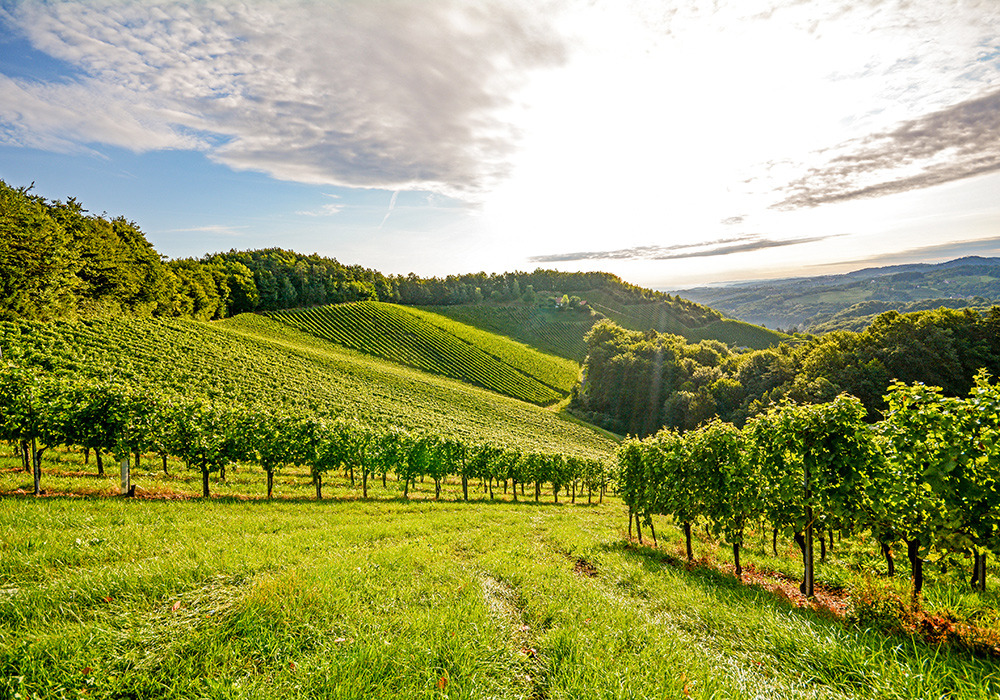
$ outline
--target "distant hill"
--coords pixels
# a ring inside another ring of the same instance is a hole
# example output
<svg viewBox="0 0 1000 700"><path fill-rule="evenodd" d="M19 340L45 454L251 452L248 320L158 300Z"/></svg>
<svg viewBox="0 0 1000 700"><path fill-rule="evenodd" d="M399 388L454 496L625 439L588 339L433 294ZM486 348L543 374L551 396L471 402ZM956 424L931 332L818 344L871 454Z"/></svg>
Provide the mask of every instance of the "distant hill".
<svg viewBox="0 0 1000 700"><path fill-rule="evenodd" d="M845 274L742 283L719 287L705 287L682 290L681 295L747 322L772 328L795 329L819 332L839 329L862 330L877 314L891 310L906 312L940 307L985 309L1000 300L1000 259L972 256L937 264L911 264L865 269Z"/></svg>

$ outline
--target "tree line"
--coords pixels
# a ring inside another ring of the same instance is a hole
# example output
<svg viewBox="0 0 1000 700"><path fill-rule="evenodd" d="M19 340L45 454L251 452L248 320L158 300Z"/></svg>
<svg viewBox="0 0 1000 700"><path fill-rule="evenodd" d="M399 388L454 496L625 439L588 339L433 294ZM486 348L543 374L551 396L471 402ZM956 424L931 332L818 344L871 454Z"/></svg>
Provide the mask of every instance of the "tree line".
<svg viewBox="0 0 1000 700"><path fill-rule="evenodd" d="M910 563L914 595L921 594L924 562L932 552L944 556L956 553L973 556L972 587L985 591L987 553L1000 554L1000 386L981 370L965 397L946 397L939 387L894 382L888 390L886 418L874 423L866 421L866 409L858 398L843 394L824 404L802 404L786 401L750 419L741 429L717 419L686 433L666 428L647 438L626 440L618 452L616 483L629 509L629 533L634 523L641 542L644 524L655 537L652 515L670 515L685 531L688 558L692 557L691 526L700 521L731 545L737 574L741 573L740 554L748 528L754 525L792 536L802 552L804 571L802 593L813 596L814 541L818 539L825 557L826 536L833 547L833 533L870 533L882 551L889 575L894 575L893 546L903 545Z"/></svg>
<svg viewBox="0 0 1000 700"><path fill-rule="evenodd" d="M417 479L432 478L439 499L443 482L450 477L461 478L464 500L468 500L470 482L479 482L492 500L495 486L513 494L515 502L529 484L537 502L545 485L556 502L564 491L575 504L578 493L603 500L609 473L602 461L555 453L528 452L491 444L473 444L447 435L373 429L358 422L325 416L286 413L260 406L224 405L203 399L156 393L149 389L105 381L39 375L8 361L0 370L0 438L14 445L25 469L33 474L34 494L40 495L43 453L56 446L75 447L94 452L98 474L104 474L103 456L111 456L122 468L122 493L131 493L130 466L139 463L142 455L158 454L166 472L168 456L176 457L201 474L203 497L210 497L210 476L236 464L255 464L264 471L268 499L272 498L274 473L293 464L309 468L317 499L321 499L324 473L342 469L353 484L360 478L363 498L368 498L368 479L379 477L384 485L391 472L402 485L404 499Z"/></svg>
<svg viewBox="0 0 1000 700"><path fill-rule="evenodd" d="M372 300L413 305L448 305L484 302L537 303L541 295L565 296L600 288L625 304L664 303L683 306L686 312L718 317L718 312L665 294L628 284L613 274L596 272L572 273L538 269L533 272L480 273L424 278L414 274L390 276L358 265L347 265L317 254L305 255L277 248L209 254L199 258L163 261L136 223L119 216L90 215L75 198L54 202L30 193L31 187L15 188L0 180L0 319L55 320L115 315L160 316L213 320L243 313L356 301Z"/></svg>
<svg viewBox="0 0 1000 700"><path fill-rule="evenodd" d="M571 402L574 410L591 421L622 434L649 435L663 427L690 430L715 417L739 426L785 398L801 403L825 403L846 392L859 398L870 421L875 421L887 407L886 392L892 381L919 382L941 387L946 396L961 396L969 391L975 371L984 368L994 375L1000 374L1000 306L987 311L942 309L904 314L892 311L880 314L864 332L839 331L756 351L734 349L716 340L690 344L677 335L630 331L603 319L586 336L588 354L584 367L584 377Z"/></svg>

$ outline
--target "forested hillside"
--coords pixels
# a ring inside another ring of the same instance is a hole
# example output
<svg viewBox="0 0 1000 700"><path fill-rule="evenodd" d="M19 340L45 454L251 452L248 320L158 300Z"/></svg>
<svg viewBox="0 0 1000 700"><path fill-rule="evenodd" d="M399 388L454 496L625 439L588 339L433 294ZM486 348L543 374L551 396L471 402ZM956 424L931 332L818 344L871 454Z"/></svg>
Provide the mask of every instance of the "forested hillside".
<svg viewBox="0 0 1000 700"><path fill-rule="evenodd" d="M529 343L559 355L582 362L584 349L582 336L599 317L589 313L591 309L633 329L678 333L691 340L718 339L736 346L760 348L779 343L782 335L723 317L717 311L679 297L632 285L607 272L572 273L538 269L533 272L475 273L422 279L414 274L390 276L358 265L344 265L335 259L276 248L210 254L198 259L162 260L135 222L89 214L77 200L50 201L0 182L0 319L66 320L121 315L216 320L247 312L265 312L346 302L369 301L464 309L451 314L458 320Z"/></svg>
<svg viewBox="0 0 1000 700"><path fill-rule="evenodd" d="M24 318L47 319L120 313L147 315L156 311L169 311L183 283L181 277L169 275L156 252L134 224L121 218L87 217L77 201L48 203L22 189L13 189L0 180L0 318Z"/></svg>
<svg viewBox="0 0 1000 700"><path fill-rule="evenodd" d="M317 256L303 256L279 249L208 256L200 260L186 259L164 262L134 222L89 214L76 199L50 202L31 194L27 188L14 188L0 181L0 318L41 320L87 318L120 315L178 317L206 320L223 318L247 311L275 309L306 304L393 297L395 286L380 273Z"/></svg>
<svg viewBox="0 0 1000 700"><path fill-rule="evenodd" d="M591 420L617 432L648 435L665 426L689 430L715 416L738 425L785 398L804 403L823 403L845 391L859 398L873 421L885 407L884 396L891 381L918 382L941 387L949 397L968 393L975 373L983 367L994 376L1000 374L1000 306L985 312L943 309L905 314L890 312L881 315L863 332L836 331L801 343L749 352L735 352L720 342L706 341L691 345L675 335L629 331L606 320L597 324L587 337L588 353L583 382L572 404Z"/></svg>

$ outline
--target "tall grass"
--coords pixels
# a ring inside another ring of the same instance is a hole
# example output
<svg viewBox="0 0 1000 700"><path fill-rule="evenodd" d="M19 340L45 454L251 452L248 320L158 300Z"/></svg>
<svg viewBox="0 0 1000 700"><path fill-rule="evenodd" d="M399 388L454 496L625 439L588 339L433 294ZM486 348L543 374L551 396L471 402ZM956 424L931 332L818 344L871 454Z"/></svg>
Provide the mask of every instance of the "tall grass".
<svg viewBox="0 0 1000 700"><path fill-rule="evenodd" d="M997 664L959 650L852 629L713 570L669 565L661 551L624 543L622 506L610 500L601 506L413 500L158 500L4 497L0 507L0 698L28 697L297 698L794 698L817 697L902 698L986 698L1000 693ZM677 537L664 523L661 537Z"/></svg>

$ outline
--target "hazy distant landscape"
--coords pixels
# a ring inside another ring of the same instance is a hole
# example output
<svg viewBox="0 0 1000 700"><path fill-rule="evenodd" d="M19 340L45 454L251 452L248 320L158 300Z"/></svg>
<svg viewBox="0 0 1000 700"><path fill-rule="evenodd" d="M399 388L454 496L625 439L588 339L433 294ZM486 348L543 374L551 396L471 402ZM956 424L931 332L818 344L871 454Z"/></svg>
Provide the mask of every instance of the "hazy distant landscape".
<svg viewBox="0 0 1000 700"><path fill-rule="evenodd" d="M842 329L861 331L879 314L891 310L906 312L944 307L984 309L995 304L1000 295L1000 258L968 257L935 264L916 264L864 269L842 275L775 280L682 290L679 295L715 308L731 317L772 328L820 332Z"/></svg>

